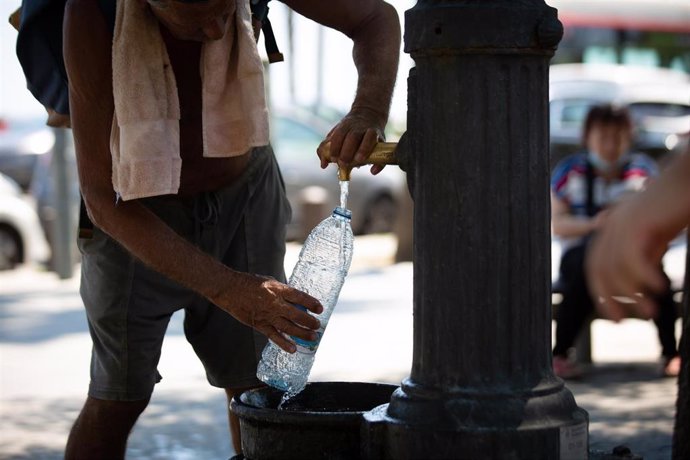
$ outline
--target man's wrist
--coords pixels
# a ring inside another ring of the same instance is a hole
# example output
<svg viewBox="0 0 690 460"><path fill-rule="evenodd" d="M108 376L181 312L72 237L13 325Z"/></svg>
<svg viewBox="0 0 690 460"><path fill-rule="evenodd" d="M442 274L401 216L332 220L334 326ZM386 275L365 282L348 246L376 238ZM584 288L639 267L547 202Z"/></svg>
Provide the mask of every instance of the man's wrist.
<svg viewBox="0 0 690 460"><path fill-rule="evenodd" d="M383 110L374 106L371 104L362 103L355 101L352 105L350 111L351 114L356 115L360 114L368 118L373 119L377 127L383 132L387 123L389 114L388 110Z"/></svg>

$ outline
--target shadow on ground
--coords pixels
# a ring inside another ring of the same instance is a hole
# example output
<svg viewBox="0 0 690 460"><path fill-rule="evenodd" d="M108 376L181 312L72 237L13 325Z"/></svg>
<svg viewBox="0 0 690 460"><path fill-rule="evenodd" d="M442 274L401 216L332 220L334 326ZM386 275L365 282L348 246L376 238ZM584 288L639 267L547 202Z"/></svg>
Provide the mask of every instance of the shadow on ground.
<svg viewBox="0 0 690 460"><path fill-rule="evenodd" d="M154 398L140 419L130 437L126 459L131 460L182 460L215 459L226 460L234 455L229 438L225 395L219 390L217 396L206 394L202 396L172 394ZM0 460L59 460L63 458L63 446L72 423L76 417L81 405L81 400L70 399L66 401L40 402L25 400L11 401L0 424L3 434L0 439ZM14 439L30 433L35 433L26 444L18 445ZM36 433L45 433L40 437L35 437Z"/></svg>
<svg viewBox="0 0 690 460"><path fill-rule="evenodd" d="M613 447L623 444L629 447L633 453L641 456L646 460L667 460L671 458L672 435L675 412L674 407L668 405L669 396L677 393L676 378L660 378L660 369L656 363L642 362L644 363L616 363L595 365L583 380L566 382L573 393L579 406L588 411L590 419L590 449L610 452Z"/></svg>

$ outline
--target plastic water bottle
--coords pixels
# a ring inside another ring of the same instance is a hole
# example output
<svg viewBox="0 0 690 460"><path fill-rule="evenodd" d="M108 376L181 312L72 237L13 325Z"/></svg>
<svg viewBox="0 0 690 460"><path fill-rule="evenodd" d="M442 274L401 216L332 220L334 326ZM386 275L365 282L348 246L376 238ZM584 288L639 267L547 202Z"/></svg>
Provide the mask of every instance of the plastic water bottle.
<svg viewBox="0 0 690 460"><path fill-rule="evenodd" d="M296 345L296 352L292 354L286 352L270 341L263 350L257 371L257 377L265 383L286 392L284 401L302 391L306 385L319 343L335 306L351 262L353 249L353 234L351 226L351 211L337 206L331 215L316 226L307 237L301 250L298 262L294 268L288 284L293 287L307 293L320 301L324 311L319 315L314 315L321 323L321 327L317 332L318 338L313 342L290 336ZM296 308L307 310L297 304Z"/></svg>

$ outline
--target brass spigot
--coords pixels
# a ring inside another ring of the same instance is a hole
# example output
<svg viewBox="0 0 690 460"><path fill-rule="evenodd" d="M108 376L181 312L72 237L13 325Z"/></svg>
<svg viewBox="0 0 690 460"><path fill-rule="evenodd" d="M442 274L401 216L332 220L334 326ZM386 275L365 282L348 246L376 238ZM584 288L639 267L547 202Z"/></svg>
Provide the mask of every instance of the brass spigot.
<svg viewBox="0 0 690 460"><path fill-rule="evenodd" d="M381 142L377 143L368 159L364 162L353 161L348 167L338 167L338 176L340 181L349 181L352 168L367 165L379 164L386 165L398 165L398 160L396 150L399 143L389 142ZM332 163L337 163L330 156L330 142L319 147L318 151L321 157Z"/></svg>

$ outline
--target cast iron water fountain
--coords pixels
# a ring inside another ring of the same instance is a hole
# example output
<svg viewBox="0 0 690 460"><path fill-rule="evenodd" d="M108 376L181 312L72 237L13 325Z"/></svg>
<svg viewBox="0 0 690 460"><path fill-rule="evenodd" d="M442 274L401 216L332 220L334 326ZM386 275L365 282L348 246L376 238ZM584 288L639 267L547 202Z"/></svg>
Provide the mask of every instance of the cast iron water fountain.
<svg viewBox="0 0 690 460"><path fill-rule="evenodd" d="M586 412L578 407L571 393L551 370L550 240L549 217L548 84L549 61L563 33L555 11L541 0L421 0L406 13L405 49L416 61L408 79L408 129L406 142L408 182L413 182L414 216L414 326L412 371L387 402L363 414L360 452L363 458L408 459L424 458L581 460L587 458L588 422ZM312 415L309 411L272 411L244 395L233 403L236 408L245 396L244 427L251 412L262 412L265 420L282 420L295 437L290 446L300 447L305 431L320 430L318 420L307 426L299 421ZM243 432L250 459L255 446L275 444L275 436L261 427ZM291 447L279 453L259 458L289 458ZM357 391L357 397L368 402L369 386ZM305 455L301 458L341 458L336 456ZM336 392L326 384L321 391Z"/></svg>

